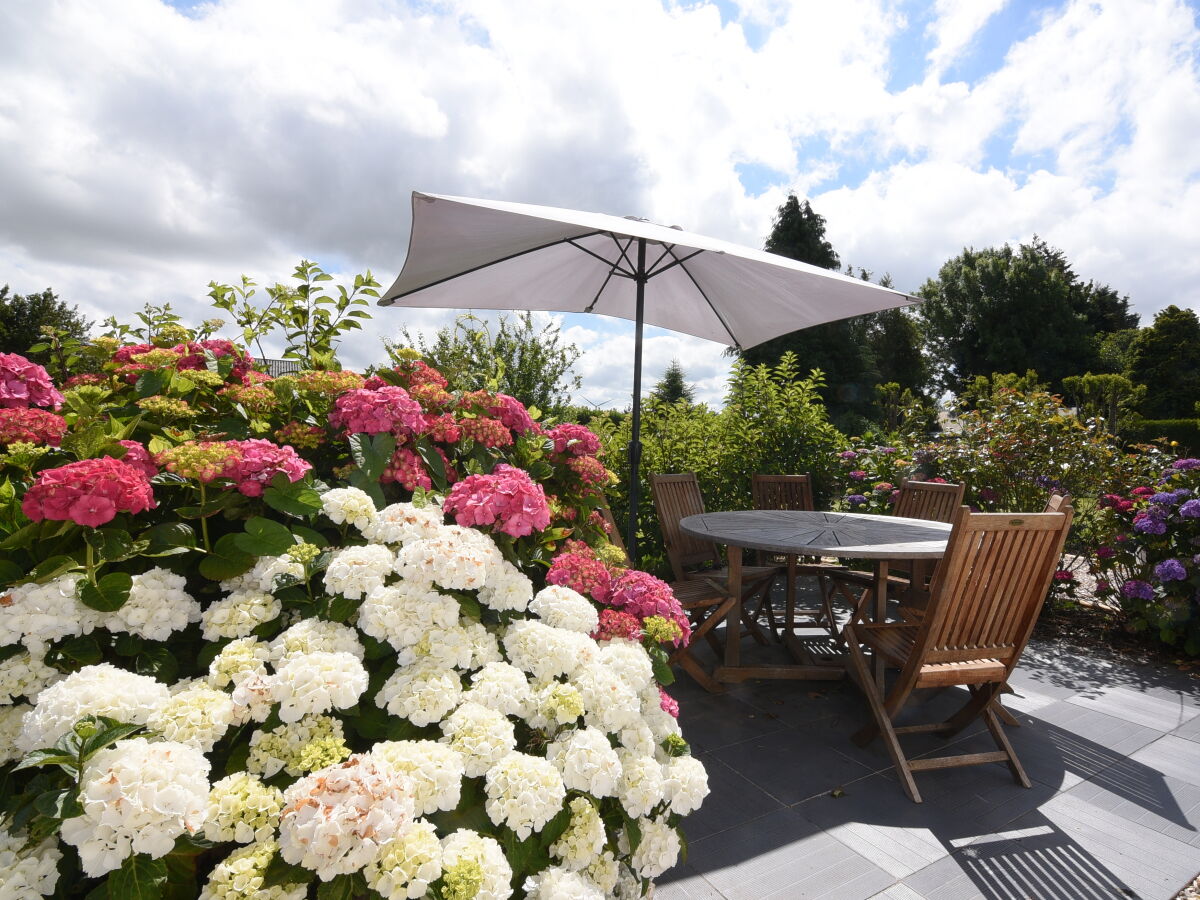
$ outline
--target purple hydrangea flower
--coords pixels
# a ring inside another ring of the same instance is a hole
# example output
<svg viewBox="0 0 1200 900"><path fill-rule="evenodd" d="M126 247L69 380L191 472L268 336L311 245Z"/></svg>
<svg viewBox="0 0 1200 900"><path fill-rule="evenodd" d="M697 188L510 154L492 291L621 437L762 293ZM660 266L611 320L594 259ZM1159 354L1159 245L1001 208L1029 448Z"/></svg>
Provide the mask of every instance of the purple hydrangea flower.
<svg viewBox="0 0 1200 900"><path fill-rule="evenodd" d="M858 455L856 451L852 450L847 450L840 453L839 456L842 459L851 460L856 459Z"/></svg>
<svg viewBox="0 0 1200 900"><path fill-rule="evenodd" d="M1145 600L1152 600L1154 597L1154 589L1149 583L1138 580L1129 580L1124 583L1121 590L1122 594L1127 597Z"/></svg>
<svg viewBox="0 0 1200 900"><path fill-rule="evenodd" d="M1187 576L1187 570L1179 560L1171 558L1163 561L1155 566L1155 574L1161 583L1176 580L1186 580Z"/></svg>
<svg viewBox="0 0 1200 900"><path fill-rule="evenodd" d="M1165 534L1167 527L1165 521L1157 517L1148 514L1142 513L1135 518L1134 525L1134 530L1140 533L1146 534L1159 535Z"/></svg>
<svg viewBox="0 0 1200 900"><path fill-rule="evenodd" d="M855 506L861 505L866 503L867 499L864 495L858 494L854 494L847 497L847 501L850 505Z"/></svg>
<svg viewBox="0 0 1200 900"><path fill-rule="evenodd" d="M894 454L898 452L896 447L882 447L877 449L879 453L886 454ZM1200 464L1200 461L1197 462Z"/></svg>
<svg viewBox="0 0 1200 900"><path fill-rule="evenodd" d="M1172 463L1172 467L1177 470L1188 470L1200 467L1200 459L1190 458L1182 458L1184 459L1179 459Z"/></svg>
<svg viewBox="0 0 1200 900"><path fill-rule="evenodd" d="M1176 501L1176 497L1174 492L1160 492L1150 496L1150 501L1155 503L1173 505Z"/></svg>
<svg viewBox="0 0 1200 900"><path fill-rule="evenodd" d="M853 480L861 481L866 479L868 472L861 470L855 470L848 473L850 478Z"/></svg>
<svg viewBox="0 0 1200 900"><path fill-rule="evenodd" d="M1187 518L1200 518L1200 499L1192 499L1182 504L1179 510L1181 516Z"/></svg>

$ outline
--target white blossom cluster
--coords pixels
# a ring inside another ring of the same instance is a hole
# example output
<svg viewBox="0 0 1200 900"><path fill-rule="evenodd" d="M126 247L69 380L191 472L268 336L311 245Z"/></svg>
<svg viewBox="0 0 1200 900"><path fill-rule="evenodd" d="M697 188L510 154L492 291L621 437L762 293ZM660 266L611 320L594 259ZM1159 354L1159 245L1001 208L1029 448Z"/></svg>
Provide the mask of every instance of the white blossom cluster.
<svg viewBox="0 0 1200 900"><path fill-rule="evenodd" d="M200 900L304 900L308 893L308 885L265 885L267 868L278 851L278 843L272 839L238 848L214 867L200 893Z"/></svg>
<svg viewBox="0 0 1200 900"><path fill-rule="evenodd" d="M25 716L17 745L25 751L53 746L58 739L72 729L78 720L88 715L105 716L130 724L145 724L156 710L165 705L170 696L168 688L151 677L129 672L106 662L81 669L42 691L34 708Z"/></svg>
<svg viewBox="0 0 1200 900"><path fill-rule="evenodd" d="M19 900L53 894L59 878L58 864L62 856L53 839L47 839L32 847L27 847L27 837L22 833L13 833L0 826L0 898Z"/></svg>
<svg viewBox="0 0 1200 900"><path fill-rule="evenodd" d="M297 579L304 579L304 565L287 554L278 556L268 556L260 557L249 571L233 578L220 582L220 587L227 592L251 591L261 593L271 593L276 589L277 579L281 577Z"/></svg>
<svg viewBox="0 0 1200 900"><path fill-rule="evenodd" d="M134 575L129 597L121 607L104 618L104 627L111 632L127 632L153 641L166 641L173 632L184 630L189 623L201 620L201 605L185 591L186 580L183 576L157 566L144 573Z"/></svg>
<svg viewBox="0 0 1200 900"><path fill-rule="evenodd" d="M461 755L446 744L426 740L381 742L376 744L369 753L399 772L408 775L412 783L412 792L416 815L428 815L438 811L454 810L459 804L465 765Z"/></svg>
<svg viewBox="0 0 1200 900"><path fill-rule="evenodd" d="M278 788L264 784L260 779L246 772L237 772L214 783L208 796L204 833L207 839L218 842L232 841L245 844L271 840L278 826L283 806L283 794Z"/></svg>
<svg viewBox="0 0 1200 900"><path fill-rule="evenodd" d="M561 809L566 793L562 778L552 762L540 757L514 752L502 758L487 771L485 778L487 800L484 806L493 823L508 826L522 841L534 831L540 831Z"/></svg>
<svg viewBox="0 0 1200 900"><path fill-rule="evenodd" d="M275 699L279 704L278 715L282 722L289 723L296 722L306 715L326 713L334 709L345 709L355 705L367 686L368 674L362 662L351 653L319 651L288 656L278 667L274 676Z"/></svg>
<svg viewBox="0 0 1200 900"><path fill-rule="evenodd" d="M376 520L377 515L374 503L368 494L359 488L333 488L321 495L322 511L329 519L337 524L349 523L361 532L370 528Z"/></svg>
<svg viewBox="0 0 1200 900"><path fill-rule="evenodd" d="M575 591L565 586L551 585L538 592L529 606L529 610L550 626L589 635L597 630L599 622L599 614L594 604Z"/></svg>
<svg viewBox="0 0 1200 900"><path fill-rule="evenodd" d="M377 858L367 865L365 873L368 886L388 900L415 900L426 896L430 884L442 875L442 846L433 825L425 821L417 820L400 837L384 847Z"/></svg>
<svg viewBox="0 0 1200 900"><path fill-rule="evenodd" d="M434 537L443 526L443 512L440 506L432 503L419 507L411 503L397 503L379 510L372 521L359 529L368 541L386 544L402 544L427 538Z"/></svg>
<svg viewBox="0 0 1200 900"><path fill-rule="evenodd" d="M83 604L78 598L78 584L82 577L78 574L67 574L42 584L26 583L12 588L0 598L0 646L21 643L35 655L44 656L49 644L66 637L88 634L103 622L102 614Z"/></svg>
<svg viewBox="0 0 1200 900"><path fill-rule="evenodd" d="M360 599L383 586L385 579L392 574L395 560L391 551L385 545L369 544L364 546L350 547L335 552L324 574L325 587L331 593L341 594L350 599Z"/></svg>
<svg viewBox="0 0 1200 900"><path fill-rule="evenodd" d="M45 664L41 655L35 655L24 649L0 662L0 705L10 705L20 696L30 701L35 701L44 688L61 679L63 673Z"/></svg>
<svg viewBox="0 0 1200 900"><path fill-rule="evenodd" d="M354 628L340 623L312 618L308 618L291 625L270 642L270 657L276 665L294 656L315 652L336 652L349 653L361 661L365 655L365 650Z"/></svg>
<svg viewBox="0 0 1200 900"><path fill-rule="evenodd" d="M223 638L240 638L249 636L256 628L277 618L282 610L282 604L273 594L253 589L231 591L225 598L210 605L201 615L202 634L205 640L217 641Z"/></svg>
<svg viewBox="0 0 1200 900"><path fill-rule="evenodd" d="M208 754L235 721L235 709L232 699L227 692L213 688L204 681L197 681L174 693L150 715L146 723L148 727L168 740L188 745Z"/></svg>
<svg viewBox="0 0 1200 900"><path fill-rule="evenodd" d="M512 869L499 843L493 839L468 829L459 829L442 839L442 863L444 883L449 886L469 885L475 888L473 895L462 890L453 896L471 897L475 900L507 900L511 895L510 883L512 876Z"/></svg>
<svg viewBox="0 0 1200 900"><path fill-rule="evenodd" d="M432 582L443 588L455 590L478 590L485 587L495 571L503 570L504 559L492 539L478 530L456 526L440 526L433 535L406 543L396 558L396 571L406 580L417 582Z"/></svg>

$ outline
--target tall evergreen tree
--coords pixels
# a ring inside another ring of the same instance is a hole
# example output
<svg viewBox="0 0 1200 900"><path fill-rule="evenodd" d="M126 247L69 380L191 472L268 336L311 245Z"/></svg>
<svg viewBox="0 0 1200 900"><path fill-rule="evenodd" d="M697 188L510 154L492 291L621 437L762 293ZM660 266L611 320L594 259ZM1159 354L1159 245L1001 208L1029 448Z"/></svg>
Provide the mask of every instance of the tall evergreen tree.
<svg viewBox="0 0 1200 900"><path fill-rule="evenodd" d="M1195 415L1195 404L1200 395L1200 320L1192 310L1171 305L1156 314L1153 325L1140 331L1130 347L1130 379L1137 384L1146 385L1148 389L1139 411L1149 419L1190 418Z"/></svg>
<svg viewBox="0 0 1200 900"><path fill-rule="evenodd" d="M665 371L662 378L656 385L651 394L652 398L661 402L673 404L682 400L690 404L694 403L694 391L686 379L686 375L678 359L673 359Z"/></svg>
<svg viewBox="0 0 1200 900"><path fill-rule="evenodd" d="M801 204L795 194L789 194L788 198L779 208L770 234L765 243L765 250L824 268L836 270L840 268L840 259L830 243L825 239L825 219L813 210L807 199Z"/></svg>

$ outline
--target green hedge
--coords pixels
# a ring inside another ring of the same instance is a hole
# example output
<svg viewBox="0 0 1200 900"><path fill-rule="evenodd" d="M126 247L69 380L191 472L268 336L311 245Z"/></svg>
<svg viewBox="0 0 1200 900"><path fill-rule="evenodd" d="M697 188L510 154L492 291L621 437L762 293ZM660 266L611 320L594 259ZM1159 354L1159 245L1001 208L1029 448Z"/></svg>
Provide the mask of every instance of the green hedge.
<svg viewBox="0 0 1200 900"><path fill-rule="evenodd" d="M1178 442L1178 447L1174 450L1181 456L1196 455L1200 448L1200 419L1164 419L1162 420L1145 420L1122 430L1122 436L1128 444L1150 443L1162 439Z"/></svg>

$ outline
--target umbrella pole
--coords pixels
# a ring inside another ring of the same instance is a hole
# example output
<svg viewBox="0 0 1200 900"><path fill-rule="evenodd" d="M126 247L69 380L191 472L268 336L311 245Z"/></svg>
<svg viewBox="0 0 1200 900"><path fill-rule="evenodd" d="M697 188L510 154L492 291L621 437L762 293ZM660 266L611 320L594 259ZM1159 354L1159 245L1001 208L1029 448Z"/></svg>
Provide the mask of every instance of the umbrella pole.
<svg viewBox="0 0 1200 900"><path fill-rule="evenodd" d="M641 446L640 440L641 420L641 385L644 301L646 278L645 258L646 254L646 239L639 238L635 279L636 285L636 310L631 442L628 449L629 459L629 510L627 524L626 546L631 563L637 565L639 558L637 544L638 518L640 496L640 468Z"/></svg>

